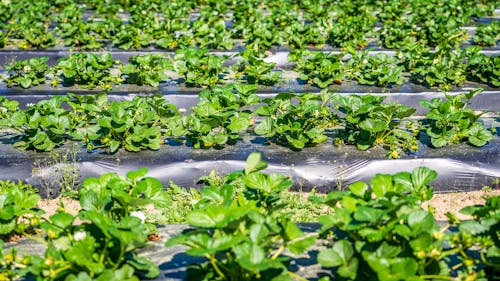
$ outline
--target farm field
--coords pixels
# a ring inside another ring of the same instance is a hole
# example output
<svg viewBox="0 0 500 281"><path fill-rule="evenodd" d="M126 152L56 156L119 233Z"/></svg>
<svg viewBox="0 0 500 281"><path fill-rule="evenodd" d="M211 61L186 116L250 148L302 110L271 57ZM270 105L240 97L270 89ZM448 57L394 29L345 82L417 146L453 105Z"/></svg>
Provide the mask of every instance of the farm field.
<svg viewBox="0 0 500 281"><path fill-rule="evenodd" d="M0 280L321 280L500 280L500 47L500 2L479 0L350 1L188 0L184 1L88 0L2 0L0 10Z"/></svg>

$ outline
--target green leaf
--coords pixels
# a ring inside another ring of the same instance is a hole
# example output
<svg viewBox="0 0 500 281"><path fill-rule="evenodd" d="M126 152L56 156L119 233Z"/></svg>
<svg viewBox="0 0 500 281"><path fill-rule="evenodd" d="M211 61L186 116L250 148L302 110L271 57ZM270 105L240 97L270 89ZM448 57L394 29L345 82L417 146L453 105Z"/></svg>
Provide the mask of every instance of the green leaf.
<svg viewBox="0 0 500 281"><path fill-rule="evenodd" d="M367 119L359 123L359 127L362 129L367 131L377 133L375 132L380 132L386 130L387 126L388 125L384 122L379 120L371 119Z"/></svg>
<svg viewBox="0 0 500 281"><path fill-rule="evenodd" d="M276 133L275 129L274 128L274 121L270 118L265 118L254 128L254 132L259 135L261 135L267 137L273 137Z"/></svg>
<svg viewBox="0 0 500 281"><path fill-rule="evenodd" d="M412 230L413 230L415 235L418 235L423 232L432 230L435 226L435 222L434 218L432 214L424 210L416 210L411 212L408 218L408 224Z"/></svg>
<svg viewBox="0 0 500 281"><path fill-rule="evenodd" d="M249 236L250 240L255 243L260 243L262 239L265 239L269 233L269 231L265 224L254 224L250 227Z"/></svg>
<svg viewBox="0 0 500 281"><path fill-rule="evenodd" d="M386 193L391 192L393 191L393 187L392 176L390 175L378 174L370 180L371 187L373 191L374 194L378 197L382 197L386 195Z"/></svg>
<svg viewBox="0 0 500 281"><path fill-rule="evenodd" d="M111 193L103 190L99 192L93 189L87 189L81 191L79 200L82 209L88 211L92 210L97 211L104 211L107 206L112 202Z"/></svg>
<svg viewBox="0 0 500 281"><path fill-rule="evenodd" d="M469 130L469 136L468 140L472 145L480 147L486 145L488 141L490 141L493 137L493 136L490 131L489 131L482 125L478 123L475 123Z"/></svg>
<svg viewBox="0 0 500 281"><path fill-rule="evenodd" d="M115 140L111 140L109 144L110 149L110 153L114 153L115 152L120 148L121 144L120 142Z"/></svg>
<svg viewBox="0 0 500 281"><path fill-rule="evenodd" d="M418 167L412 171L411 176L412 181L414 189L418 190L437 178L438 175L437 172L426 167Z"/></svg>
<svg viewBox="0 0 500 281"><path fill-rule="evenodd" d="M133 267L136 271L140 271L141 275L148 279L152 279L157 277L159 276L161 272L158 266L154 263L144 257L139 257L135 255L133 259L127 259L127 263Z"/></svg>
<svg viewBox="0 0 500 281"><path fill-rule="evenodd" d="M356 182L349 185L349 189L351 193L359 197L364 197L365 194L368 189L368 185L364 182L363 182L359 181L361 182Z"/></svg>
<svg viewBox="0 0 500 281"><path fill-rule="evenodd" d="M75 219L76 218L72 215L68 213L62 212L60 212L50 216L50 222L55 225L62 229L65 229L71 226L73 223Z"/></svg>
<svg viewBox="0 0 500 281"><path fill-rule="evenodd" d="M126 175L127 178L132 181L136 181L142 177L143 177L147 174L148 170L147 168L143 167L140 168L134 171L129 171Z"/></svg>
<svg viewBox="0 0 500 281"><path fill-rule="evenodd" d="M439 138L431 138L431 142L434 147L436 148L440 148L446 146L448 143L449 142L445 139L441 137Z"/></svg>
<svg viewBox="0 0 500 281"><path fill-rule="evenodd" d="M313 236L303 236L294 239L288 243L288 249L289 249L291 253L298 255L303 253L310 247L315 244L316 238Z"/></svg>
<svg viewBox="0 0 500 281"><path fill-rule="evenodd" d="M357 210L354 214L354 218L359 221L364 222L369 222L374 223L380 220L384 214L384 211L377 209L361 205L359 206L358 206Z"/></svg>
<svg viewBox="0 0 500 281"><path fill-rule="evenodd" d="M13 232L15 228L17 223L16 219L7 220L1 219L0 219L0 235L4 235L9 234Z"/></svg>
<svg viewBox="0 0 500 281"><path fill-rule="evenodd" d="M346 240L341 240L336 242L331 249L324 249L319 252L318 257L318 261L322 266L327 267L336 267L342 265L347 265L350 261L354 255L354 251L351 244Z"/></svg>
<svg viewBox="0 0 500 281"><path fill-rule="evenodd" d="M245 170L245 174L248 175L255 172L261 171L267 168L267 162L263 161L262 160L262 155L261 153L253 152L247 157Z"/></svg>
<svg viewBox="0 0 500 281"><path fill-rule="evenodd" d="M21 111L16 111L18 112L14 112L11 117L11 122L12 126L17 127L21 127L28 124L28 120L25 112Z"/></svg>
<svg viewBox="0 0 500 281"><path fill-rule="evenodd" d="M479 222L471 220L470 220L462 222L459 226L459 229L460 231L465 233L469 233L472 235L477 235L489 231L489 227L483 225Z"/></svg>

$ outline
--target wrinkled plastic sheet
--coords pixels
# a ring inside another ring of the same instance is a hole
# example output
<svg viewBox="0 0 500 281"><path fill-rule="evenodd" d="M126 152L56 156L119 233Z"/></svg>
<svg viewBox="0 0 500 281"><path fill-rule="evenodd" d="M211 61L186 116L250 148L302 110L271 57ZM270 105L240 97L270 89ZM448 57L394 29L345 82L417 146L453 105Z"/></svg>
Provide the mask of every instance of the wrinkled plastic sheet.
<svg viewBox="0 0 500 281"><path fill-rule="evenodd" d="M437 192L471 191L487 186L497 188L500 177L500 139L498 133L487 146L479 148L465 144L451 145L437 150L421 143L419 152L411 155L402 155L402 159L394 160L386 158L387 151L381 148L376 148L366 151L359 151L353 146L334 147L331 140L322 144L304 149L299 152L274 144L267 144L263 138L257 136L247 137L233 145L229 145L222 149L197 149L172 141L157 151L144 151L133 153L121 150L115 154L108 154L102 151L87 152L81 147L77 156L77 163L60 163L33 171L34 162L50 157L48 153L38 153L31 151L20 151L12 146L12 136L7 134L0 138L0 179L11 180L23 180L36 186L40 185L39 178L50 178L55 167L62 168L66 165L76 165L81 178L95 177L111 171L123 175L128 171L144 167L149 169L148 176L159 178L167 186L170 180L184 187L197 186L197 178L207 175L213 170L220 174L224 174L244 168L247 156L254 151L262 152L265 161L269 162L267 172L276 172L289 176L295 180L294 190L309 191L314 188L321 192L325 192L344 187L358 180L367 181L377 173L393 174L402 171L410 171L419 166L426 166L437 171L440 177L432 184ZM499 120L484 120L485 125L495 127L500 131Z"/></svg>

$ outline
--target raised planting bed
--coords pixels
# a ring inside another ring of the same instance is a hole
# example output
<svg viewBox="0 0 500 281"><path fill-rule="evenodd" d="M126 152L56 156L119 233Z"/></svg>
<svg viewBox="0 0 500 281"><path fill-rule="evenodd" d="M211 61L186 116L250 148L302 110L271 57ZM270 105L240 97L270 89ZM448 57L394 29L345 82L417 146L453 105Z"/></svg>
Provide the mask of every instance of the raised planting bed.
<svg viewBox="0 0 500 281"><path fill-rule="evenodd" d="M125 177L110 173L97 178L87 178L77 196L81 205L75 211L60 209L43 218L36 208L39 198L28 185L1 182L0 195L7 199L3 204L8 208L15 205L19 208L7 219L20 223L11 225L2 220L2 235L8 239L22 234L29 237L2 246L0 253L0 276L30 280L34 278L57 279L98 277L165 280L201 280L215 276L220 279L262 278L269 280L278 277L290 280L329 280L341 277L350 280L375 276L377 280L384 280L388 277L417 280L471 277L495 279L500 268L495 250L499 248L497 228L500 198L497 191L483 191L486 196L482 203L462 208L459 214L447 214L448 221L435 221L435 208L427 202L433 197L432 183L439 175L434 171L424 167L394 174L379 174L364 182L354 182L343 191L334 191L326 195L313 194L309 199L320 211L311 216L317 223L298 223L292 220L286 195L293 182L281 174L267 174L266 165L259 153L251 153L242 169L221 178L212 174L205 178L207 184L198 192L177 189L174 193L164 191L158 180L147 176L147 169L129 171ZM182 220L188 224L156 226L146 214L157 211L166 216L179 211L168 207L183 193L183 201L188 210Z"/></svg>
<svg viewBox="0 0 500 281"><path fill-rule="evenodd" d="M293 176L308 190L314 187L327 191L336 183L340 185L381 172L394 172L395 167L403 169L426 163L447 177L436 185L437 189L453 187L457 190L473 190L488 184L498 178L498 115L475 113L467 107L467 101L480 94L479 90L443 99L421 100L420 107L430 110L425 117L417 114L416 108L396 103L383 103L383 97L364 95L341 95L328 93L299 95L283 93L262 101L254 92L255 87L237 85L200 92L201 99L191 112L181 112L161 96L137 96L131 101L110 101L106 95L65 97L57 96L42 101L23 110L17 107L17 102L4 99L4 130L2 149L2 177L10 179L21 178L37 186L36 177L45 176L58 165L77 165L84 176L92 176L108 171L124 171L143 166L151 168L163 180L174 179L184 184L193 184L198 177L212 169L222 172L237 168L251 151L264 151L276 169ZM33 163L49 156L35 152L19 152L13 146L41 151L50 151L63 144L79 140L73 153L73 163L53 163L33 174ZM405 158L394 166L388 158ZM457 116L444 123L451 116ZM465 145L452 144L461 142Z"/></svg>
<svg viewBox="0 0 500 281"><path fill-rule="evenodd" d="M381 280L385 281L468 280L486 281L500 279L500 188L500 2L479 0L329 1L268 0L218 1L179 0L109 1L88 0L14 1L0 1L0 250L0 280L55 280L73 281L150 280ZM433 196L461 191L461 196L449 196L445 204L456 207L447 213Z"/></svg>

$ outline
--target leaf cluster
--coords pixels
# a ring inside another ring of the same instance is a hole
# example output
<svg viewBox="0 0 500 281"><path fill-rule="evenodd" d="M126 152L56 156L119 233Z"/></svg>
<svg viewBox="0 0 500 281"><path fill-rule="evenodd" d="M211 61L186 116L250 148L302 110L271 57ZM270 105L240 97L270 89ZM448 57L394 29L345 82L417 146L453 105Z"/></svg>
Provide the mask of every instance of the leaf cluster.
<svg viewBox="0 0 500 281"><path fill-rule="evenodd" d="M110 70L115 64L110 53L101 55L90 53L75 53L63 58L59 59L57 64L55 65L54 70L60 77L64 85L75 85L73 84L81 85L85 88L94 88L98 86L102 87L105 90L111 90L111 84L116 81L116 77L110 73Z"/></svg>
<svg viewBox="0 0 500 281"><path fill-rule="evenodd" d="M140 85L148 85L154 87L158 87L160 82L168 80L168 76L165 70L172 70L173 68L171 61L160 55L156 55L149 54L147 55L129 57L129 63L120 67L121 72L121 76L125 76L125 83Z"/></svg>
<svg viewBox="0 0 500 281"><path fill-rule="evenodd" d="M495 1L470 2L466 0L456 0L443 3L435 0L403 1L366 1L358 5L353 1L306 1L286 0L276 4L269 0L256 1L246 0L237 3L229 1L217 4L192 0L172 2L168 5L162 5L155 0L147 0L139 2L123 2L103 3L93 0L79 1L69 0L50 2L39 0L1 3L0 29L5 35L4 45L12 45L22 49L47 48L64 44L70 48L95 49L107 47L117 47L123 49L141 49L155 46L171 50L191 46L223 50L229 50L243 46L247 46L259 52L263 52L275 46L285 44L293 48L299 48L329 44L334 47L354 47L360 49L371 43L376 32L376 26L381 26L382 31L379 40L386 47L395 47L415 40L431 47L443 43L455 47L467 38L467 34L461 27L476 24L472 19L491 15L497 6ZM493 32L485 28L476 35L489 38L474 40L480 44L487 40L490 45Z"/></svg>
<svg viewBox="0 0 500 281"><path fill-rule="evenodd" d="M255 133L261 135L278 143L297 149L302 149L306 146L322 143L328 138L325 134L325 130L332 128L337 122L337 117L330 109L328 105L334 95L325 91L320 94L309 94L295 95L288 93L281 93L271 99L263 99L264 105L256 109L254 113L264 117L261 121L255 128ZM296 98L297 103L293 102Z"/></svg>
<svg viewBox="0 0 500 281"><path fill-rule="evenodd" d="M17 183L9 181L0 181L0 237L4 238L14 234L22 234L26 232L30 226L32 221L38 221L43 211L36 208L37 205L40 198L36 189L29 185L19 181Z"/></svg>
<svg viewBox="0 0 500 281"><path fill-rule="evenodd" d="M256 85L231 85L223 87L216 86L209 90L204 90L199 94L200 100L192 109L192 113L188 115L178 116L169 120L169 126L171 134L178 137L185 136L188 142L196 148L207 148L211 147L220 148L227 144L233 144L240 138L240 134L245 131L252 125L253 119L249 106L254 105L260 102L260 98L255 93Z"/></svg>
<svg viewBox="0 0 500 281"><path fill-rule="evenodd" d="M8 87L16 86L20 86L25 89L34 86L45 83L46 77L49 70L49 66L47 65L48 57L40 57L36 58L32 58L27 60L19 61L14 62L5 67L8 72L8 78L4 81L6 81Z"/></svg>
<svg viewBox="0 0 500 281"><path fill-rule="evenodd" d="M449 272L443 251L443 244L442 231L436 222L432 213L423 209L420 204L432 198L432 188L427 185L437 177L437 173L425 167L419 167L410 172L402 172L392 175L378 174L370 180L370 185L363 182L357 182L350 185L348 191L335 191L322 198L315 199L334 209L333 215L328 215L318 218L326 234L332 227L338 230L338 234L332 237L331 247L321 250L318 256L318 261L322 266L335 268L336 276L344 280L424 280L425 276L449 276Z"/></svg>
<svg viewBox="0 0 500 281"><path fill-rule="evenodd" d="M355 144L359 150L366 150L375 146L381 146L390 149L389 157L394 158L399 158L399 154L403 151L409 152L418 150L416 134L401 127L401 122L415 113L416 109L397 103L382 103L385 97L368 95L360 96L351 95L351 96L336 96L337 109L346 115L342 121L345 122L345 128L334 142L337 144Z"/></svg>
<svg viewBox="0 0 500 281"><path fill-rule="evenodd" d="M454 96L447 95L444 101L439 98L436 98L429 101L425 100L418 101L421 106L429 109L427 116L428 122L428 126L425 131L430 138L433 146L438 148L453 143L459 143L465 140L469 143L475 146L483 146L494 137L492 133L485 128L478 120L482 113L477 114L467 106L470 100L483 90L477 89L465 94L461 94Z"/></svg>
<svg viewBox="0 0 500 281"><path fill-rule="evenodd" d="M136 254L134 250L145 247L148 235L155 231L155 226L145 222L145 215L139 210L149 204L162 208L167 207L171 204L170 198L158 179L146 177L147 169L143 168L136 171L131 171L123 178L115 174L106 174L98 178L89 178L84 181L80 193L80 203L81 209L76 217L64 211L59 211L40 224L40 228L47 234L46 243L47 249L44 256L28 256L28 276L51 280L140 280L139 277L151 279L158 276L160 272L157 266L147 259ZM81 220L81 224L74 223L77 218Z"/></svg>
<svg viewBox="0 0 500 281"><path fill-rule="evenodd" d="M189 280L204 280L208 278L215 280L253 280L257 278L265 280L274 280L278 278L285 280L291 280L292 273L287 270L287 262L288 258L282 253L287 250L294 254L302 253L315 242L315 237L304 233L297 225L284 216L278 215L278 211L283 207L280 202L279 194L289 188L293 182L281 174L265 174L260 172L267 167L267 163L263 162L259 153L251 153L248 158L245 170L226 175L221 184L205 186L201 191L202 197L195 208L187 216L187 221L194 229L174 237L167 241L166 246L182 244L188 247L187 254L207 258L208 262L192 267L188 274Z"/></svg>
<svg viewBox="0 0 500 281"><path fill-rule="evenodd" d="M219 56L212 54L208 54L208 50L204 49L184 48L177 51L174 57L174 66L177 73L183 77L185 83L189 86L203 86L201 87L213 86L219 83L222 75L227 71L223 65L223 64L227 57L224 55L219 57Z"/></svg>

